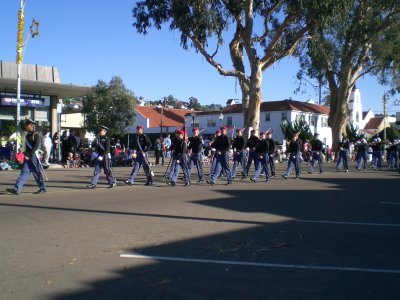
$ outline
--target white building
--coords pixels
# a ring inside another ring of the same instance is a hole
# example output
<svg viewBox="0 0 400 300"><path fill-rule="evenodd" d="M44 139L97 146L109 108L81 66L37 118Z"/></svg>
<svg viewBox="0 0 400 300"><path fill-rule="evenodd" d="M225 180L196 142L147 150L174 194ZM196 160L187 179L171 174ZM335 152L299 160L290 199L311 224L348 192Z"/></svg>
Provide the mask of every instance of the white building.
<svg viewBox="0 0 400 300"><path fill-rule="evenodd" d="M284 100L280 101L271 101L262 103L260 109L260 131L273 130L273 139L282 143L284 137L280 125L285 119L290 123L300 118L304 119L310 127L312 133L319 133L322 141L328 145L332 145L332 134L331 129L328 125L329 108L316 104L313 101L303 102L291 100ZM206 112L195 112L195 117L188 112L185 117L185 123L187 128L198 127L203 130L202 134L214 134L222 125L232 128L243 128L244 121L241 104L232 104L220 111Z"/></svg>

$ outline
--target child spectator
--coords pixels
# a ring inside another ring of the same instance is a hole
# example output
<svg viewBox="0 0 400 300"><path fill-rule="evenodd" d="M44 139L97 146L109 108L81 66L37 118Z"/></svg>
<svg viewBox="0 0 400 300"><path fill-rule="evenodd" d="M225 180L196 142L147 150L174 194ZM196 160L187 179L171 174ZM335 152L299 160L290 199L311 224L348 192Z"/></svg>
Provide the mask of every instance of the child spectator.
<svg viewBox="0 0 400 300"><path fill-rule="evenodd" d="M66 165L64 165L64 168L73 168L74 164L74 162L73 153L71 152L69 152L67 158Z"/></svg>

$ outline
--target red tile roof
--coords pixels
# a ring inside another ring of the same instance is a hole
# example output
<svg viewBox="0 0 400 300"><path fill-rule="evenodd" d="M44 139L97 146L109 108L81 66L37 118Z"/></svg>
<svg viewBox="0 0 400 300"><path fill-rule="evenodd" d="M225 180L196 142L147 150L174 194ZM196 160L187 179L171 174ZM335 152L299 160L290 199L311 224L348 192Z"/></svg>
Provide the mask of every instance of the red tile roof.
<svg viewBox="0 0 400 300"><path fill-rule="evenodd" d="M371 118L365 126L364 129L368 130L369 129L378 129L383 121L384 118L382 117L374 117L376 118Z"/></svg>
<svg viewBox="0 0 400 300"><path fill-rule="evenodd" d="M185 109L179 109L163 108L162 127L181 127L184 122L184 117L189 111ZM149 119L149 127L152 128L161 127L161 108L152 106L136 106L136 112L141 114L145 118Z"/></svg>
<svg viewBox="0 0 400 300"><path fill-rule="evenodd" d="M274 111L295 111L315 113L329 115L330 109L327 107L316 104L298 101L292 100L282 100L280 101L270 101L261 103L260 111L267 111L265 112ZM220 111L208 112L196 112L197 115L203 115L221 113L219 112L226 113L242 113L242 104L235 104L227 107ZM188 116L191 113L187 113Z"/></svg>

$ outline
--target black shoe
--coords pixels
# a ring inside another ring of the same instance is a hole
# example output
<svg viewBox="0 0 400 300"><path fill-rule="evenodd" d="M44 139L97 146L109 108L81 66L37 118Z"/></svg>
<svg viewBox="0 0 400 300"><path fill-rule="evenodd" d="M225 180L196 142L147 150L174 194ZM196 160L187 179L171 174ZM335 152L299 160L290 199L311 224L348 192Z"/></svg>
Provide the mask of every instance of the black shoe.
<svg viewBox="0 0 400 300"><path fill-rule="evenodd" d="M90 184L86 186L88 187L86 188L92 189L96 189L96 185L92 184Z"/></svg>
<svg viewBox="0 0 400 300"><path fill-rule="evenodd" d="M204 183L204 180L203 179L199 179L198 182L200 183Z"/></svg>
<svg viewBox="0 0 400 300"><path fill-rule="evenodd" d="M46 192L47 191L43 189L39 189L39 190L33 193L34 194L42 194Z"/></svg>
<svg viewBox="0 0 400 300"><path fill-rule="evenodd" d="M284 174L283 173L282 178L287 179L288 179L288 176Z"/></svg>
<svg viewBox="0 0 400 300"><path fill-rule="evenodd" d="M312 172L310 171L308 171L308 174L312 174Z"/></svg>
<svg viewBox="0 0 400 300"><path fill-rule="evenodd" d="M177 184L173 181L169 181L171 182L169 183L171 186L175 186Z"/></svg>
<svg viewBox="0 0 400 300"><path fill-rule="evenodd" d="M111 184L110 183L109 188L113 188L117 187L117 183L112 183L114 184Z"/></svg>
<svg viewBox="0 0 400 300"><path fill-rule="evenodd" d="M270 182L271 180L271 178L269 177L267 177L266 182Z"/></svg>
<svg viewBox="0 0 400 300"><path fill-rule="evenodd" d="M245 179L246 178L248 177L246 175L242 175L241 180Z"/></svg>
<svg viewBox="0 0 400 300"><path fill-rule="evenodd" d="M126 180L123 181L123 182L128 185L131 186L132 186L132 183L130 181Z"/></svg>
<svg viewBox="0 0 400 300"><path fill-rule="evenodd" d="M184 181L184 178L182 177L178 179L181 181Z"/></svg>
<svg viewBox="0 0 400 300"><path fill-rule="evenodd" d="M215 183L210 180L206 180L206 183L210 185L215 185L213 184Z"/></svg>
<svg viewBox="0 0 400 300"><path fill-rule="evenodd" d="M250 180L255 183L256 183L256 182L255 178L251 177L250 176Z"/></svg>
<svg viewBox="0 0 400 300"><path fill-rule="evenodd" d="M190 182L185 182L184 186L190 186Z"/></svg>
<svg viewBox="0 0 400 300"><path fill-rule="evenodd" d="M232 185L232 181L229 181L225 184L228 185Z"/></svg>
<svg viewBox="0 0 400 300"><path fill-rule="evenodd" d="M149 181L145 183L145 186L150 186L154 183L151 181Z"/></svg>
<svg viewBox="0 0 400 300"><path fill-rule="evenodd" d="M300 179L300 176L296 176L295 179Z"/></svg>
<svg viewBox="0 0 400 300"><path fill-rule="evenodd" d="M324 172L325 171L321 171L320 173L319 171L319 174L323 174Z"/></svg>
<svg viewBox="0 0 400 300"><path fill-rule="evenodd" d="M7 188L6 191L12 194L17 195L19 194L19 192L13 188Z"/></svg>

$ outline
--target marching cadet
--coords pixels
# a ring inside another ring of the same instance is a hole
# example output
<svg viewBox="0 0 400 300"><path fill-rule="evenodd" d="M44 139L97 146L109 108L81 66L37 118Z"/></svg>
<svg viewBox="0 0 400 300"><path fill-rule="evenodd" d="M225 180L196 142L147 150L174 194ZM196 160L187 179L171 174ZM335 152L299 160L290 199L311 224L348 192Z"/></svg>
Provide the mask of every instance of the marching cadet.
<svg viewBox="0 0 400 300"><path fill-rule="evenodd" d="M210 176L214 173L214 171L216 164L216 154L215 156L216 150L214 146L214 143L217 138L221 135L221 131L219 130L217 130L214 136L214 139L210 142L211 152L211 159Z"/></svg>
<svg viewBox="0 0 400 300"><path fill-rule="evenodd" d="M272 138L273 131L271 130L270 129L267 133L268 149L269 153L269 160L268 158L270 168L271 170L271 176L274 177L275 177L275 164L274 160L275 150L275 142Z"/></svg>
<svg viewBox="0 0 400 300"><path fill-rule="evenodd" d="M95 189L100 175L101 170L103 167L107 180L109 184L109 188L113 188L117 186L116 179L111 169L110 141L110 139L107 135L108 127L101 125L99 128L99 132L95 142L96 143L95 148L96 146L95 153L96 153L95 158L95 167L93 175L91 180L91 184L87 185L87 188L91 189Z"/></svg>
<svg viewBox="0 0 400 300"><path fill-rule="evenodd" d="M382 165L382 155L384 146L381 142L381 140L378 136L378 138L374 139L372 146L373 151L372 158L372 169L375 170L376 170L377 166L381 171L383 170Z"/></svg>
<svg viewBox="0 0 400 300"><path fill-rule="evenodd" d="M266 182L270 182L270 175L268 166L269 164L268 159L269 161L269 144L266 138L267 133L265 132L261 132L261 137L258 142L255 148L255 163L254 163L256 168L254 176L250 178L251 181L256 182L258 178L262 171L263 171L266 176Z"/></svg>
<svg viewBox="0 0 400 300"><path fill-rule="evenodd" d="M142 166L146 176L146 181L145 186L149 186L153 184L152 175L149 164L148 159L148 152L151 148L152 144L148 136L143 133L144 128L142 125L138 125L136 129L137 129L137 134L136 141L134 145L135 154L134 155L135 159L132 171L130 175L127 180L124 180L124 183L130 186L132 185Z"/></svg>
<svg viewBox="0 0 400 300"><path fill-rule="evenodd" d="M255 130L251 130L250 134L251 134L245 146L246 149L247 147L248 153L248 158L246 167L244 170L242 178L243 179L247 177L251 166L252 162L255 161L256 154L255 153L255 148L257 144L259 139L258 138L255 134Z"/></svg>
<svg viewBox="0 0 400 300"><path fill-rule="evenodd" d="M166 180L170 181L170 179L174 170L173 171L174 161L173 149L175 148L175 144L178 139L177 134L178 130L179 129L175 130L174 134L171 138L170 140L171 140L169 148L166 150L170 152L170 160L168 164L164 178Z"/></svg>
<svg viewBox="0 0 400 300"><path fill-rule="evenodd" d="M363 166L364 172L366 171L367 161L367 152L368 146L367 142L365 138L364 137L361 141L357 141L356 146L356 160L357 164L356 168L359 172L360 171L361 165L361 158L363 161Z"/></svg>
<svg viewBox="0 0 400 300"><path fill-rule="evenodd" d="M235 138L232 143L233 155L233 165L231 177L234 179L236 175L238 165L241 164L242 170L242 175L243 177L246 160L246 159L244 151L244 145L245 143L243 135L242 129L239 128L235 130L237 134Z"/></svg>
<svg viewBox="0 0 400 300"><path fill-rule="evenodd" d="M196 166L198 174L198 178L199 176L198 182L203 182L204 180L202 161L203 141L202 137L199 134L199 129L197 128L193 128L193 136L188 139L189 143L188 147L186 148L190 151L190 155L188 169L188 173L190 177L190 175L194 166Z"/></svg>
<svg viewBox="0 0 400 300"><path fill-rule="evenodd" d="M213 172L211 175L210 179L206 181L209 185L214 185L216 180L222 171L225 171L227 178L227 183L228 185L232 184L232 180L231 173L229 165L229 152L230 146L229 139L227 136L227 127L221 127L221 135L216 137L215 141L214 141L212 146L216 149L215 154L215 162L216 164Z"/></svg>
<svg viewBox="0 0 400 300"><path fill-rule="evenodd" d="M295 132L287 150L289 156L288 165L287 169L285 174L282 175L283 178L288 179L288 175L289 177L294 163L296 174L296 179L300 178L300 155L301 145L298 138L299 136L299 132Z"/></svg>
<svg viewBox="0 0 400 300"><path fill-rule="evenodd" d="M13 194L18 195L29 176L32 173L37 183L39 190L33 194L39 194L47 192L44 182L43 177L43 168L39 159L36 152L41 144L40 137L39 133L35 131L34 125L38 124L30 119L25 119L25 130L27 133L25 138L26 146L25 153L25 157L21 171L19 176L15 184L14 188L7 189L8 192Z"/></svg>
<svg viewBox="0 0 400 300"><path fill-rule="evenodd" d="M319 174L323 174L323 161L322 157L324 148L324 144L323 143L319 138L319 134L315 132L314 137L314 138L311 142L311 156L312 158L311 165L308 171L309 174L312 174L315 166L317 161L318 162L320 171Z"/></svg>
<svg viewBox="0 0 400 300"><path fill-rule="evenodd" d="M340 172L342 162L346 172L348 172L348 159L350 144L349 140L346 137L345 133L342 133L342 138L339 143L339 152L338 159L336 167L337 172Z"/></svg>
<svg viewBox="0 0 400 300"><path fill-rule="evenodd" d="M190 176L188 170L188 162L186 153L187 151L187 145L184 139L184 132L180 130L177 133L177 138L178 138L175 142L173 152L174 159L171 167L173 171L171 175L169 185L176 186L176 181L178 177L180 168L181 166L184 176L185 186L190 186Z"/></svg>

